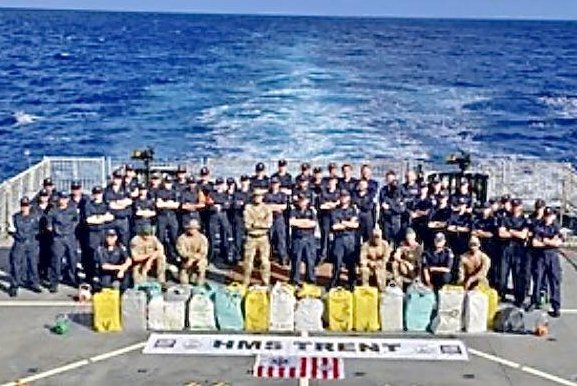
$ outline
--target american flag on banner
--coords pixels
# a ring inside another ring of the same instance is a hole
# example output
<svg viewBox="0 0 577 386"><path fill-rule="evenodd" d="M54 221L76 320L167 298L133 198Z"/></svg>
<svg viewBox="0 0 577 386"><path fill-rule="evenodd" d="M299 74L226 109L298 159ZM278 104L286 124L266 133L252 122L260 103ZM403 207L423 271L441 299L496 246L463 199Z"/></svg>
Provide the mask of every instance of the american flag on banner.
<svg viewBox="0 0 577 386"><path fill-rule="evenodd" d="M254 377L265 378L304 378L324 380L333 380L344 379L344 364L342 358L295 357L286 357L257 355L253 371Z"/></svg>

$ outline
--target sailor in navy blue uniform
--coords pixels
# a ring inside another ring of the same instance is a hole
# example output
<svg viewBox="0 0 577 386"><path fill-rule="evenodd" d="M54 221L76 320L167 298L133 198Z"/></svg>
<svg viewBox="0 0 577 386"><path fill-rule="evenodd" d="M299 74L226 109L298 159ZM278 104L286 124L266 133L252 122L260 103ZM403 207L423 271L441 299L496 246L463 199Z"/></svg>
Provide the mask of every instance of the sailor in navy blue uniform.
<svg viewBox="0 0 577 386"><path fill-rule="evenodd" d="M552 309L549 314L553 317L560 317L561 301L561 287L562 273L560 259L559 249L563 242L563 238L560 232L560 228L556 221L557 215L553 208L547 207L544 212L544 220L534 228L534 236L532 240L532 245L536 253L537 258L535 259L536 265L535 269L536 275L532 296L531 303L532 308L541 308L542 277L545 277L549 286L550 294L550 301Z"/></svg>
<svg viewBox="0 0 577 386"><path fill-rule="evenodd" d="M348 274L348 288L352 290L356 283L356 268L358 261L356 236L359 226L357 210L351 204L351 198L348 190L342 189L340 195L340 205L332 212L331 227L334 236L333 251L332 255L333 259L333 263L332 276L330 284L330 288L337 286L339 282L339 278L342 265L345 264Z"/></svg>
<svg viewBox="0 0 577 386"><path fill-rule="evenodd" d="M300 174L295 178L299 179L301 177L305 179L306 179L309 183L312 177L312 168L310 163L306 162L300 165Z"/></svg>
<svg viewBox="0 0 577 386"><path fill-rule="evenodd" d="M188 187L187 174L187 170L186 165L179 164L177 167L176 173L176 177L174 183L174 187L177 192L181 193Z"/></svg>
<svg viewBox="0 0 577 386"><path fill-rule="evenodd" d="M70 190L71 188L69 205L73 206L77 212L79 217L79 221L76 227L75 233L79 244L81 261L82 265L86 265L90 255L88 241L88 231L85 220L83 217L84 211L84 207L90 199L89 195L85 194L83 191L81 181L75 180L71 183Z"/></svg>
<svg viewBox="0 0 577 386"><path fill-rule="evenodd" d="M317 197L321 194L323 187L323 176L322 174L323 172L321 167L314 167L313 170L313 175L311 179L310 185L313 192L313 198L315 201Z"/></svg>
<svg viewBox="0 0 577 386"><path fill-rule="evenodd" d="M186 178L186 187L180 191L180 200L181 204L180 213L180 224L181 234L192 219L200 221L200 210L204 209L205 203L200 202L199 192L196 180L192 175Z"/></svg>
<svg viewBox="0 0 577 386"><path fill-rule="evenodd" d="M159 190L161 190L162 186L162 176L158 173L156 172L151 175L150 181L150 185L148 191L149 196L154 200L156 200L156 196Z"/></svg>
<svg viewBox="0 0 577 386"><path fill-rule="evenodd" d="M481 205L476 216L473 221L472 230L471 234L479 239L481 243L481 250L490 258L491 263L488 275L489 284L493 288L499 288L499 278L500 257L497 244L498 222L492 211L492 202L488 201Z"/></svg>
<svg viewBox="0 0 577 386"><path fill-rule="evenodd" d="M473 201L473 197L470 188L469 182L464 176L460 181L459 190L456 194L452 196L451 201L451 206L455 208L459 206L464 202L466 204L467 212L472 212L474 202Z"/></svg>
<svg viewBox="0 0 577 386"><path fill-rule="evenodd" d="M344 164L341 168L342 172L342 177L340 178L338 186L339 190L347 190L351 195L356 190L356 186L358 181L357 179L353 177L353 170L352 165L348 164Z"/></svg>
<svg viewBox="0 0 577 386"><path fill-rule="evenodd" d="M295 208L291 210L290 217L291 234L292 240L291 275L291 283L299 285L301 281L300 280L301 262L304 262L306 267L306 281L312 283L316 283L315 268L316 258L314 233L317 223L315 210L310 207L307 196L303 195L298 197Z"/></svg>
<svg viewBox="0 0 577 386"><path fill-rule="evenodd" d="M115 217L113 226L117 232L120 240L123 245L128 245L131 236L130 225L130 218L132 210L132 200L130 197L128 192L123 188L122 181L122 174L118 171L113 174L112 183L104 190L104 201L108 204L110 211Z"/></svg>
<svg viewBox="0 0 577 386"><path fill-rule="evenodd" d="M375 225L374 212L375 204L373 200L373 196L371 196L368 190L368 180L359 180L355 191L352 197L352 202L358 211L359 230L357 233L359 240L357 240L360 249L360 241L365 242L371 237Z"/></svg>
<svg viewBox="0 0 577 386"><path fill-rule="evenodd" d="M99 246L102 244L104 236L104 232L112 227L114 219L114 217L110 211L107 204L103 199L103 189L99 185L92 188L92 196L91 200L87 202L84 208L84 214L82 217L85 219L88 230L88 243L90 250L90 257L87 261L87 265L84 267L87 278L90 282L92 280L95 274L96 263L95 258L95 253Z"/></svg>
<svg viewBox="0 0 577 386"><path fill-rule="evenodd" d="M13 297L17 296L19 288L26 285L27 278L30 281L30 287L33 291L38 293L42 292L40 285L38 271L39 243L38 245L39 223L39 218L37 214L31 211L31 203L28 197L23 197L20 201L20 212L13 215L9 233L13 237L14 241L10 251L11 284L9 290L9 295Z"/></svg>
<svg viewBox="0 0 577 386"><path fill-rule="evenodd" d="M67 283L74 287L78 287L77 266L79 261L78 248L75 232L79 219L79 214L73 205L69 205L69 194L66 192L58 192L59 198L56 205L52 208L48 214L47 229L52 233L52 259L49 272L50 288L50 292L57 292L61 274ZM63 263L66 263L63 271Z"/></svg>
<svg viewBox="0 0 577 386"><path fill-rule="evenodd" d="M403 216L407 213L407 209L402 191L399 187L395 172L389 171L386 175L386 184L381 189L379 195L380 218L380 223L383 234L383 238L388 241L390 245L396 245L402 241L406 232L406 227L403 221Z"/></svg>
<svg viewBox="0 0 577 386"><path fill-rule="evenodd" d="M286 194L280 191L280 182L277 177L270 180L271 184L270 189L264 197L264 203L270 207L273 213L273 223L270 232L270 237L272 250L276 252L282 265L288 266L289 262L288 252L286 242L286 234L287 232L285 218L285 212L287 209L287 198Z"/></svg>
<svg viewBox="0 0 577 386"><path fill-rule="evenodd" d="M538 272L536 272L537 266L537 260L541 250L534 251L536 250L532 247L532 240L535 234L536 229L544 220L544 211L547 206L545 201L541 199L537 199L534 204L534 211L528 216L529 228L529 238L527 247L528 259L530 260L531 268L531 275L534 283L537 278ZM541 296L544 300L548 292L547 290L548 286L545 275L541 275L542 282L539 284L534 284L534 286L539 286L541 289Z"/></svg>
<svg viewBox="0 0 577 386"><path fill-rule="evenodd" d="M428 190L430 198L432 201L434 206L437 206L441 196L449 194L448 190L444 189L443 188L442 182L439 176L434 176L431 180L429 186L429 190Z"/></svg>
<svg viewBox="0 0 577 386"><path fill-rule="evenodd" d="M448 223L447 230L449 245L456 255L459 256L468 251L468 246L472 225L472 218L471 213L468 212L468 202L465 197L460 197L457 205L453 208L453 212Z"/></svg>
<svg viewBox="0 0 577 386"><path fill-rule="evenodd" d="M446 239L444 233L437 233L434 238L434 248L424 252L423 258L423 273L424 283L437 291L447 284L453 282L453 276L452 272L455 265L455 256L452 250L446 246Z"/></svg>
<svg viewBox="0 0 577 386"><path fill-rule="evenodd" d="M339 204L340 193L337 187L338 180L336 174L328 177L329 179L325 188L318 199L318 216L320 223L320 234L321 238L320 242L319 263L324 262L329 257L329 253L331 250L329 243L332 213Z"/></svg>
<svg viewBox="0 0 577 386"><path fill-rule="evenodd" d="M266 169L264 163L260 162L255 165L255 175L251 179L251 189L253 192L258 190L263 194L265 194L269 187L269 178L266 174Z"/></svg>
<svg viewBox="0 0 577 386"><path fill-rule="evenodd" d="M378 182L372 178L372 170L369 164L363 164L361 168L361 180L363 180L367 181L367 187L369 195L373 200L376 198L379 192L378 189L379 189Z"/></svg>
<svg viewBox="0 0 577 386"><path fill-rule="evenodd" d="M108 229L105 234L105 240L98 248L96 252L96 259L98 266L100 285L103 288L114 288L116 282L122 292L128 288L130 276L130 270L132 262L126 247L119 242L117 232L113 229Z"/></svg>
<svg viewBox="0 0 577 386"><path fill-rule="evenodd" d="M52 179L53 178L48 177L43 180L43 189L47 191L48 191L49 198L49 202L52 204L56 203L58 199L57 191L55 187L55 185Z"/></svg>
<svg viewBox="0 0 577 386"><path fill-rule="evenodd" d="M156 223L156 217L157 215L155 201L151 196L145 183L140 183L138 186L139 196L133 201L132 208L132 220L133 238L136 234L140 234L142 230L147 227L154 227Z"/></svg>
<svg viewBox="0 0 577 386"><path fill-rule="evenodd" d="M401 186L401 190L402 194L407 210L402 216L403 230L410 226L410 214L409 210L413 207L414 201L416 201L419 196L420 192L420 184L417 173L411 169L406 172L405 176L405 180Z"/></svg>
<svg viewBox="0 0 577 386"><path fill-rule="evenodd" d="M228 220L227 212L231 205L231 199L228 193L227 186L223 178L217 178L214 186L214 190L210 195L210 199L206 204L206 208L209 213L209 231L208 235L210 246L209 261L213 261L217 256L216 254L218 249L220 259L230 264L235 263L231 250L233 243L232 228Z"/></svg>
<svg viewBox="0 0 577 386"><path fill-rule="evenodd" d="M39 218L39 232L38 236L39 248L39 274L42 280L48 279L48 273L51 260L51 250L52 238L50 233L47 229L47 214L53 205L50 199L51 196L49 191L43 188L39 192L32 205L31 211Z"/></svg>
<svg viewBox="0 0 577 386"><path fill-rule="evenodd" d="M162 188L157 192L155 201L156 205L157 219L157 236L165 247L167 258L169 263L176 266L180 266L180 258L176 252L176 242L179 235L179 228L177 212L180 208L180 200L179 193L173 188L173 180L170 175L165 176Z"/></svg>
<svg viewBox="0 0 577 386"><path fill-rule="evenodd" d="M449 198L448 194L442 194L437 197L437 204L433 210L430 216L428 225L429 231L427 232L431 235L434 235L440 232L445 234L450 219L452 215L452 209L449 204ZM434 246L433 241L433 237L430 237L430 239L425 240L424 247L425 249L429 249Z"/></svg>
<svg viewBox="0 0 577 386"><path fill-rule="evenodd" d="M287 172L288 164L286 160L283 159L278 161L278 167L277 171L270 177L276 177L280 182L281 191L285 193L289 197L292 191L293 184L293 180L291 174Z"/></svg>
<svg viewBox="0 0 577 386"><path fill-rule="evenodd" d="M126 164L124 167L124 174L122 184L122 186L126 192L128 192L130 198L135 199L138 195L138 188L139 182L133 164Z"/></svg>
<svg viewBox="0 0 577 386"><path fill-rule="evenodd" d="M313 202L313 192L310 187L310 179L305 176L306 175L302 175L297 176L295 185L292 192L292 198L291 202L296 202L299 195L306 195L309 202Z"/></svg>
<svg viewBox="0 0 577 386"><path fill-rule="evenodd" d="M521 200L516 199L511 202L513 212L511 216L506 217L501 220L498 233L501 239L505 242L505 246L502 252L501 261L500 295L503 300L506 294L509 274L512 273L514 287L515 305L519 307L523 305L530 279L530 266L527 261L527 250L526 245L529 233L529 224L527 219L523 212L523 206Z"/></svg>
<svg viewBox="0 0 577 386"><path fill-rule="evenodd" d="M251 198L250 183L250 178L246 175L242 175L240 178L240 185L238 190L234 194L232 198L233 224L233 230L235 250L234 252L235 261L238 262L243 254L243 248L246 231L244 221L244 211L246 204L250 203Z"/></svg>
<svg viewBox="0 0 577 386"><path fill-rule="evenodd" d="M334 178L338 181L339 179L339 169L337 164L333 162L332 162L330 163L329 163L327 168L328 172L327 176L323 177L323 187L326 189L330 180Z"/></svg>
<svg viewBox="0 0 577 386"><path fill-rule="evenodd" d="M430 217L431 217L434 205L428 193L428 184L422 183L420 187L420 196L414 201L410 211L411 226L415 231L419 243L430 245L432 240L432 235L428 228Z"/></svg>

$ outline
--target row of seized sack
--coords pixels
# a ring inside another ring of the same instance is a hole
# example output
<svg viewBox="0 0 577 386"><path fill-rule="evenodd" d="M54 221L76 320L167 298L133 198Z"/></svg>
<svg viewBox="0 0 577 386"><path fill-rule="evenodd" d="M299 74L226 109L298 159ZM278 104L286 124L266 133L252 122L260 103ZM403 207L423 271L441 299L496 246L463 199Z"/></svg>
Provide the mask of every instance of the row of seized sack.
<svg viewBox="0 0 577 386"><path fill-rule="evenodd" d="M399 287L390 286L380 296L376 288L366 286L356 287L353 292L340 288L331 289L322 301L320 287L306 286L295 293L294 286L278 283L270 290L266 287L253 286L247 289L237 283L227 287L212 288L208 287L176 286L168 289L165 299L156 283L150 283L146 286L126 291L122 297L122 322L126 330L212 330L261 332L266 331L323 331L323 320L330 331L402 331L425 331L429 329L438 334L452 333L464 330L470 332L483 332L492 327L498 305L498 294L492 289L486 288L465 292L462 287L444 287L438 294L439 302L433 291L419 283L410 286L405 295ZM110 330L99 326L119 324L120 316L116 318L110 305L101 305L100 297L111 292L107 291L95 296L94 303L95 326L97 330ZM114 299L107 302L114 304Z"/></svg>

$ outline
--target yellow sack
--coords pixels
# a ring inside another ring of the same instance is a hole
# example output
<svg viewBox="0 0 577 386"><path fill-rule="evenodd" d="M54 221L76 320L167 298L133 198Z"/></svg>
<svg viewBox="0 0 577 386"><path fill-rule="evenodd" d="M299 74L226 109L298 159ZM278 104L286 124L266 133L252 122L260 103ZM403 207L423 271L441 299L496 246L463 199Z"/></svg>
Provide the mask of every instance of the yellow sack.
<svg viewBox="0 0 577 386"><path fill-rule="evenodd" d="M245 312L245 330L251 332L263 332L268 330L269 322L269 312L270 307L268 291L268 287L256 286L248 289L247 293L244 300Z"/></svg>
<svg viewBox="0 0 577 386"><path fill-rule="evenodd" d="M312 284L304 283L297 292L297 294L296 294L298 298L320 298L322 295L322 288L318 286Z"/></svg>
<svg viewBox="0 0 577 386"><path fill-rule="evenodd" d="M361 286L359 287L355 287L353 295L354 301L354 315L353 326L355 331L377 331L380 329L379 320L379 296L377 287L365 286Z"/></svg>
<svg viewBox="0 0 577 386"><path fill-rule="evenodd" d="M230 284L226 287L231 291L239 293L243 298L245 296L247 291L247 287L240 283L234 282Z"/></svg>
<svg viewBox="0 0 577 386"><path fill-rule="evenodd" d="M353 296L351 292L343 288L339 287L330 290L327 297L327 307L328 327L330 331L351 331L353 326Z"/></svg>
<svg viewBox="0 0 577 386"><path fill-rule="evenodd" d="M488 296L488 301L487 325L487 327L491 331L494 327L494 322L495 316L498 310L499 304L499 296L497 291L485 285L478 285L478 289Z"/></svg>
<svg viewBox="0 0 577 386"><path fill-rule="evenodd" d="M93 296L93 321L94 329L98 332L113 332L122 330L120 314L120 292L116 289L104 289Z"/></svg>

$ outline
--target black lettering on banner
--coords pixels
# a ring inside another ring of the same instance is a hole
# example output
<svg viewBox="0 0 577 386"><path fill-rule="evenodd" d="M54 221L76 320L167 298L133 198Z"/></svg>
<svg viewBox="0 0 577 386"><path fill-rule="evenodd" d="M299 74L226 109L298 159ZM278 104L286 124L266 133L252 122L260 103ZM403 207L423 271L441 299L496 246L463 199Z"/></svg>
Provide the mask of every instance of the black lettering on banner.
<svg viewBox="0 0 577 386"><path fill-rule="evenodd" d="M305 351L307 350L307 346L312 345L312 342L302 341L297 341L293 342L293 345L297 347L297 350L301 351Z"/></svg>
<svg viewBox="0 0 577 386"><path fill-rule="evenodd" d="M279 341L266 341L265 343L264 350L275 350L277 351L282 349L282 343Z"/></svg>
<svg viewBox="0 0 577 386"><path fill-rule="evenodd" d="M359 351L361 352L365 352L369 351L374 352L380 352L380 348L378 343L365 343L361 342L360 344L359 342Z"/></svg>
<svg viewBox="0 0 577 386"><path fill-rule="evenodd" d="M441 351L443 354L460 355L462 352L460 346L456 345L441 345L440 347Z"/></svg>
<svg viewBox="0 0 577 386"><path fill-rule="evenodd" d="M233 349L234 347L235 341L233 340L227 340L227 341L216 339L213 343L213 348L219 349L220 348Z"/></svg>
<svg viewBox="0 0 577 386"><path fill-rule="evenodd" d="M356 347L354 343L350 342L345 342L343 343L338 343L337 346L337 351L342 352L356 352Z"/></svg>
<svg viewBox="0 0 577 386"><path fill-rule="evenodd" d="M316 343L315 346L315 351L323 352L322 351L324 350L325 351L333 352L334 350L333 343L327 342L323 343Z"/></svg>
<svg viewBox="0 0 577 386"><path fill-rule="evenodd" d="M244 340L240 340L238 343L238 349L241 350L260 350L261 348L261 344L262 342L257 340L249 342L249 341Z"/></svg>
<svg viewBox="0 0 577 386"><path fill-rule="evenodd" d="M401 348L401 344L395 343L397 344L388 344L384 343L383 346L385 348L389 351L387 352L395 352L399 349Z"/></svg>
<svg viewBox="0 0 577 386"><path fill-rule="evenodd" d="M154 344L155 349L156 348L174 348L176 344L176 340L174 339L158 338Z"/></svg>

